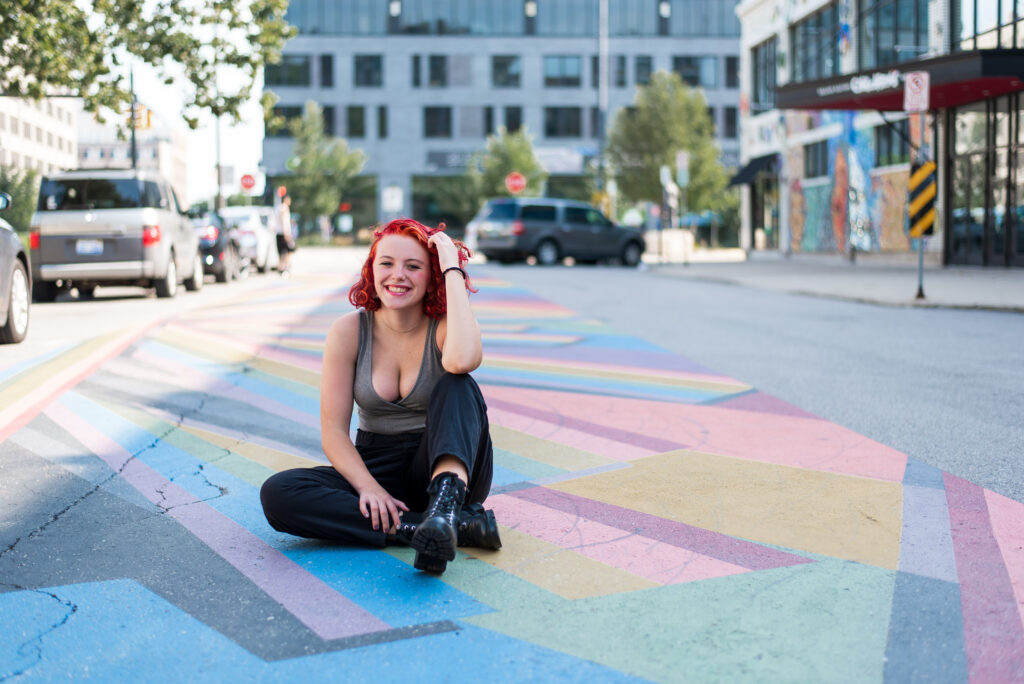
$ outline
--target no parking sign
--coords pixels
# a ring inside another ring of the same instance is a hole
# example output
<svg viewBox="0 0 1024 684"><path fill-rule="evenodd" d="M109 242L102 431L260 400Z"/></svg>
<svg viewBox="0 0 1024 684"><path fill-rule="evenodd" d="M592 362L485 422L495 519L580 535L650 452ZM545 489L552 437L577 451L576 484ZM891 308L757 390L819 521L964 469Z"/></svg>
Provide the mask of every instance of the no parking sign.
<svg viewBox="0 0 1024 684"><path fill-rule="evenodd" d="M929 108L929 82L930 84L929 72L925 71L907 72L904 77L904 110L907 112L926 112Z"/></svg>

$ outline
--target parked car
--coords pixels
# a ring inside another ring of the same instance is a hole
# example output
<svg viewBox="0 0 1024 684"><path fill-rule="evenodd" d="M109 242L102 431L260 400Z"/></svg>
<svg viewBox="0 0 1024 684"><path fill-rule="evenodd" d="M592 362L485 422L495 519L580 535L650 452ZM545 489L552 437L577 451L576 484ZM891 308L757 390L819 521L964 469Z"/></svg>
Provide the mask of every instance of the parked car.
<svg viewBox="0 0 1024 684"><path fill-rule="evenodd" d="M31 273L28 255L20 238L8 222L0 217L0 343L20 343L25 337L28 330L30 309ZM0 211L7 209L11 203L11 196L5 193L0 193Z"/></svg>
<svg viewBox="0 0 1024 684"><path fill-rule="evenodd" d="M276 240L274 227L269 219L262 215L257 207L248 206L223 207L219 212L229 229L237 229L239 242L243 255L247 257L260 273L264 273L269 268L277 263L273 261L276 254Z"/></svg>
<svg viewBox="0 0 1024 684"><path fill-rule="evenodd" d="M532 255L540 265L552 265L572 256L578 263L615 259L628 266L637 266L645 249L644 237L638 229L614 224L596 208L585 203L571 200L546 198L497 198L489 200L467 226L467 242L490 260L506 263L521 261Z"/></svg>
<svg viewBox="0 0 1024 684"><path fill-rule="evenodd" d="M30 238L34 299L51 302L62 289L77 288L80 296L90 296L97 286L118 285L154 287L159 297L173 297L182 282L189 291L202 288L203 271L198 239L173 190L165 180L151 172L126 169L90 169L64 172L44 177L41 183L37 209L32 219Z"/></svg>
<svg viewBox="0 0 1024 684"><path fill-rule="evenodd" d="M243 255L237 236L237 230L228 229L223 219L217 212L210 212L193 218L192 223L199 239L199 245L202 256L204 273L213 275L217 282L223 283L242 278L248 273L249 259Z"/></svg>

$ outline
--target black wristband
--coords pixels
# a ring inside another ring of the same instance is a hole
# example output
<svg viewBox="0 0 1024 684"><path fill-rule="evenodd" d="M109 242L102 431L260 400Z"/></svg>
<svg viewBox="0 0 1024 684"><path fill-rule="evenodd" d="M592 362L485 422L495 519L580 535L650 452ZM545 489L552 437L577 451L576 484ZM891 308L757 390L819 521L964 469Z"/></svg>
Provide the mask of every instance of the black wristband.
<svg viewBox="0 0 1024 684"><path fill-rule="evenodd" d="M462 276L464 280L467 278L465 271L460 267L456 266L457 267L450 267L446 269L442 272L443 279L447 274L449 272L453 271L457 271Z"/></svg>

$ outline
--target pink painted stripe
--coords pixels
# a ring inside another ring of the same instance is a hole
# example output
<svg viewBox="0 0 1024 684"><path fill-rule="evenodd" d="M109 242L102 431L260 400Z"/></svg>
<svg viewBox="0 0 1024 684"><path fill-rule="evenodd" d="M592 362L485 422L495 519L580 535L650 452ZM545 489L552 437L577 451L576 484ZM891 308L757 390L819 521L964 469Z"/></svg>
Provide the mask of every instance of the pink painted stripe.
<svg viewBox="0 0 1024 684"><path fill-rule="evenodd" d="M548 366L555 370L562 368L572 368L592 370L599 373L619 373L638 376L649 375L659 379L717 383L747 387L747 385L727 376L715 374L686 371L667 370L650 366L640 366L578 360L569 361L538 355L525 356L503 353L487 353L484 361L502 361L510 363L537 364Z"/></svg>
<svg viewBox="0 0 1024 684"><path fill-rule="evenodd" d="M508 495L497 495L486 500L501 524L552 544L663 585L682 583L745 573L749 569L709 557L691 550L653 540L633 530L624 530L593 521L574 513L550 508Z"/></svg>
<svg viewBox="0 0 1024 684"><path fill-rule="evenodd" d="M169 383L187 386L194 390L199 389L203 392L245 403L274 415L287 419L307 427L319 429L320 422L318 417L256 393L239 387L202 371L143 349L137 349L131 357L140 362L146 363L172 372L178 376L178 381Z"/></svg>
<svg viewBox="0 0 1024 684"><path fill-rule="evenodd" d="M269 345L247 343L229 335L214 334L196 327L174 324L167 326L190 336L200 339L204 339L214 345L225 346L248 353L257 358L272 360L292 365L319 373L322 368L322 361L319 355L315 356L307 353L299 353Z"/></svg>
<svg viewBox="0 0 1024 684"><path fill-rule="evenodd" d="M621 461L629 461L660 453L659 451L591 434L583 430L569 428L513 412L501 410L490 404L487 415L492 423L546 440ZM483 393L487 395L487 388L483 386Z"/></svg>
<svg viewBox="0 0 1024 684"><path fill-rule="evenodd" d="M323 639L336 639L391 629L388 625L346 598L246 529L163 477L106 435L59 402L46 409L46 415L66 429L144 496L171 516Z"/></svg>
<svg viewBox="0 0 1024 684"><path fill-rule="evenodd" d="M644 434L621 429L573 417L564 413L552 406L552 410L546 410L493 397L487 396L486 400L488 405L509 412L519 414L526 417L569 428L608 439L641 447L657 453L686 448L686 444L662 439ZM489 394L485 388L484 393Z"/></svg>
<svg viewBox="0 0 1024 684"><path fill-rule="evenodd" d="M151 329L160 323L157 321L132 329L77 363L63 370L34 388L14 404L0 411L0 443L29 423L33 419L49 404L56 398L85 379L106 361L118 355L133 342L143 336Z"/></svg>
<svg viewBox="0 0 1024 684"><path fill-rule="evenodd" d="M819 417L789 403L770 395L756 391L714 403L716 407L783 415L811 419L824 420Z"/></svg>
<svg viewBox="0 0 1024 684"><path fill-rule="evenodd" d="M1000 548L1016 601L1018 613L1024 626L1024 503L1018 502L990 491L986 490L985 495L991 521L993 534Z"/></svg>
<svg viewBox="0 0 1024 684"><path fill-rule="evenodd" d="M701 554L714 559L752 570L761 570L810 563L811 559L693 526L559 491L542 487L511 491L508 496L558 510L647 538Z"/></svg>
<svg viewBox="0 0 1024 684"><path fill-rule="evenodd" d="M983 488L944 472L952 536L961 593L963 624L969 679L976 682L1001 682L1020 681L1024 676L1024 632L1009 575L997 542L993 534Z"/></svg>

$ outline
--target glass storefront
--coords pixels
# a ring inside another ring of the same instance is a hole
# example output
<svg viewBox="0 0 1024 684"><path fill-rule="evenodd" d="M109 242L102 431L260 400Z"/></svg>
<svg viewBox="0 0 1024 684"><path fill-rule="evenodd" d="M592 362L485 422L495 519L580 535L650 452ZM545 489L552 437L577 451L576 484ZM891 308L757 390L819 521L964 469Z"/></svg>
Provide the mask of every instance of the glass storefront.
<svg viewBox="0 0 1024 684"><path fill-rule="evenodd" d="M949 230L947 248L947 263L1024 267L1024 120L1024 94L1017 93L950 110L947 117L950 152L948 178Z"/></svg>

